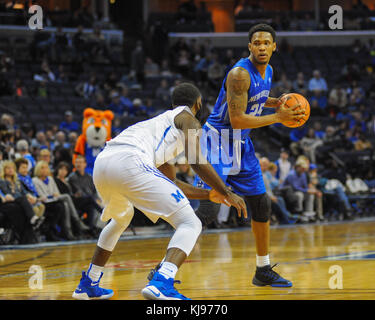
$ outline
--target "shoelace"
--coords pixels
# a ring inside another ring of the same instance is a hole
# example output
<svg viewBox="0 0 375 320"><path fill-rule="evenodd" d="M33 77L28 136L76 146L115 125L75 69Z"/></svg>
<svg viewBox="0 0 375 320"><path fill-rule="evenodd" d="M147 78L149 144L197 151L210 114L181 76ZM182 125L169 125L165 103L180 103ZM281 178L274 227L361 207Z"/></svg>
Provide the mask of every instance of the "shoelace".
<svg viewBox="0 0 375 320"><path fill-rule="evenodd" d="M278 280L276 279L280 278L279 274L272 269L278 265L278 263L277 263L275 264L267 270L264 271L264 273L265 273L267 277L269 277L273 280Z"/></svg>

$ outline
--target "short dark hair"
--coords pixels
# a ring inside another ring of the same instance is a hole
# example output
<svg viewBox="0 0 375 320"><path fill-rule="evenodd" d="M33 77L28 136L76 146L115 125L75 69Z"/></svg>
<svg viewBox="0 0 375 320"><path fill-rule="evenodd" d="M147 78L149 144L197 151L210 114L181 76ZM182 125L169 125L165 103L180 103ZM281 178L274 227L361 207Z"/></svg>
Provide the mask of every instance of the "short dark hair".
<svg viewBox="0 0 375 320"><path fill-rule="evenodd" d="M70 171L71 167L67 162L63 161L61 161L61 163L60 161L56 167L55 173L57 174L60 169L64 167L66 168L68 172Z"/></svg>
<svg viewBox="0 0 375 320"><path fill-rule="evenodd" d="M197 100L201 95L201 94L198 88L194 85L190 83L186 82L180 84L175 87L172 93L172 105L174 108L180 106L186 106L193 107Z"/></svg>
<svg viewBox="0 0 375 320"><path fill-rule="evenodd" d="M263 31L264 32L269 32L271 35L273 39L273 41L274 43L276 39L276 35L275 31L270 25L266 24L257 24L250 28L248 36L249 38L249 42L251 42L252 37L254 33Z"/></svg>
<svg viewBox="0 0 375 320"><path fill-rule="evenodd" d="M16 166L17 171L18 171L21 165L24 164L28 165L29 163L27 159L23 158L19 158L14 161L14 162Z"/></svg>

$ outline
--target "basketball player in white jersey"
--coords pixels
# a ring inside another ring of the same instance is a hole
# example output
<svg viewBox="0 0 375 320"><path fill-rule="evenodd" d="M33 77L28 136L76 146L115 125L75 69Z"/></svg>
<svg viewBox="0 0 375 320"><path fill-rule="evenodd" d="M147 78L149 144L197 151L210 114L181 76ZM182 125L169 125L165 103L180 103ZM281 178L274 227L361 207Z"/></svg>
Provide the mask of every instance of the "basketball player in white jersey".
<svg viewBox="0 0 375 320"><path fill-rule="evenodd" d="M72 297L79 299L107 299L113 296L113 290L101 288L99 284L105 265L121 235L131 222L134 212L134 206L140 210L155 223L160 217L176 229L169 243L163 263L146 287L141 292L146 299L163 300L188 300L174 288L175 278L178 269L192 250L201 232L202 226L187 198L213 201L235 206L239 215L247 216L246 206L243 199L231 192L208 162L200 164L198 159L205 159L200 152L199 134L195 134L192 140L191 133L200 131L201 125L199 121L202 110L201 94L193 84L184 83L177 86L172 93L173 110L167 111L157 117L135 124L107 143L104 149L98 156L95 162L93 176L95 185L105 205L101 218L104 222L112 219L103 229L98 240L96 249L87 273L82 272L82 278ZM213 189L209 191L194 187L176 179L174 167L167 163L183 152L191 162L192 169Z"/></svg>

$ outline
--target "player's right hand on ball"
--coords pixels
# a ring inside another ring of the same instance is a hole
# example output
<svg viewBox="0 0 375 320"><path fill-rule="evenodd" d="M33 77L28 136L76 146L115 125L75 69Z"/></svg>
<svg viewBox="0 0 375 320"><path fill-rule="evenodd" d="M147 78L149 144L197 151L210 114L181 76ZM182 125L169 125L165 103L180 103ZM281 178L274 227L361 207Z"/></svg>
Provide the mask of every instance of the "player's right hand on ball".
<svg viewBox="0 0 375 320"><path fill-rule="evenodd" d="M227 204L229 206L234 206L237 210L239 218L240 217L242 212L243 217L246 218L248 217L247 212L247 208L244 200L239 196L231 192L225 198L225 204Z"/></svg>
<svg viewBox="0 0 375 320"><path fill-rule="evenodd" d="M286 104L286 102L291 98L289 97L283 97L282 103L278 108L277 106L276 112L279 122L293 121L297 121L297 122L301 119L303 119L305 115L305 111L300 109L300 104L298 103L289 108Z"/></svg>

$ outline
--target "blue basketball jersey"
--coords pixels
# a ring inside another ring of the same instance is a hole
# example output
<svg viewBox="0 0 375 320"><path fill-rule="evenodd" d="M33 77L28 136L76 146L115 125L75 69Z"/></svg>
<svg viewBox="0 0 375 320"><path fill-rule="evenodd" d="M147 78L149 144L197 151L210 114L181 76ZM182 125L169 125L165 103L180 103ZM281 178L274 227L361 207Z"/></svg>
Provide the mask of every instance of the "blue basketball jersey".
<svg viewBox="0 0 375 320"><path fill-rule="evenodd" d="M249 136L251 129L246 129L240 130L240 137L238 131L234 132L230 122L228 108L225 85L227 77L226 74L214 108L203 128L207 134L201 136L201 148L202 152L224 182L231 187L234 192L241 195L256 195L265 193L266 191L259 162L255 155L255 151L251 140ZM251 84L248 93L248 102L246 110L246 114L256 116L260 116L271 89L272 75L272 67L267 65L264 80L258 71L252 63L249 58L243 58L236 63L232 68L240 67L248 71L251 80ZM211 189L200 177L196 176L195 185L202 188Z"/></svg>
<svg viewBox="0 0 375 320"><path fill-rule="evenodd" d="M249 58L242 58L231 68L240 67L248 71L250 76L251 84L248 93L248 102L246 112L246 114L257 116L261 115L265 103L268 98L270 92L272 81L272 67L267 64L264 80ZM218 130L225 129L231 129L231 126L229 116L225 85L228 74L224 78L220 92L213 110L208 119L207 122ZM241 130L241 139L249 135L251 129L245 129Z"/></svg>

